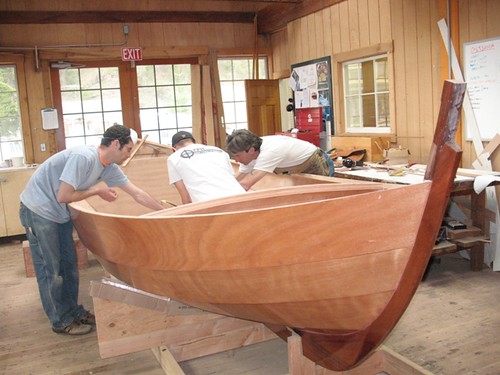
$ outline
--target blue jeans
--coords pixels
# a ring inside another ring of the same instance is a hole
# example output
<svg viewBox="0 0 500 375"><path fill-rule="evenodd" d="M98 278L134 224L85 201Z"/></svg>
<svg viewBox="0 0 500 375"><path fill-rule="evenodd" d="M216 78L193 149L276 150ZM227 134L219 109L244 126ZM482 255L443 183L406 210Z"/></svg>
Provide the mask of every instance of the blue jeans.
<svg viewBox="0 0 500 375"><path fill-rule="evenodd" d="M21 203L20 212L20 220L25 229L28 238L42 305L53 329L60 329L69 325L76 319L82 316L85 312L82 306L78 304L79 277L77 263L77 258L73 240L73 225L71 221L61 224L50 221L33 212Z"/></svg>

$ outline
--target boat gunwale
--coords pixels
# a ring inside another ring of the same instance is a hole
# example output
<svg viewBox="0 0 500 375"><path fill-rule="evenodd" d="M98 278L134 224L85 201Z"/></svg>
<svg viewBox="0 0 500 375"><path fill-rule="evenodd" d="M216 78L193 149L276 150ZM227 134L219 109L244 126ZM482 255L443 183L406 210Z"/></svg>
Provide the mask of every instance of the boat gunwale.
<svg viewBox="0 0 500 375"><path fill-rule="evenodd" d="M325 183L319 184L312 184L288 186L258 190L236 195L225 197L168 208L139 215L127 215L102 212L93 209L92 205L86 200L75 202L69 204L70 208L75 211L103 217L154 220L170 218L181 218L206 217L264 211L285 208L309 205L356 197L361 195L378 193L395 189L386 189L382 183L368 183L364 184L354 183L333 183L331 184ZM219 205L228 205L248 202L249 200L254 201L268 197L272 198L279 197L283 198L287 196L286 192L293 190L293 195L299 195L301 191L312 187L315 189L312 193L339 192L348 191L349 189L366 190L354 194L294 203L284 204L279 205L218 212L202 213L191 213L189 211L199 210L203 210L217 207ZM412 185L402 185L397 188L407 188L411 186L422 185L431 181L424 181L423 183ZM81 202L86 202L92 209L84 207L86 205ZM176 211L183 211L188 210L188 212L178 214ZM278 195L269 196L270 193L278 193Z"/></svg>

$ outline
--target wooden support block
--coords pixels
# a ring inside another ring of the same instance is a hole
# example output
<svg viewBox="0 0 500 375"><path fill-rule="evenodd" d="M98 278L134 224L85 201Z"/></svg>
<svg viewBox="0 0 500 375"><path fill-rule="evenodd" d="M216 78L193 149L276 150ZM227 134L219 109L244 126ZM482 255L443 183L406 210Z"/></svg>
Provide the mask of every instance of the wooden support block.
<svg viewBox="0 0 500 375"><path fill-rule="evenodd" d="M144 292L146 299L139 298L136 294L142 294L136 291L125 288L115 287L118 291L113 295L108 289L113 286L106 285L102 288L95 285L91 287L97 326L97 332L100 355L105 358L158 347L166 347L178 362L240 347L276 338L274 334L262 324L223 316L203 311L192 307L182 308L183 304L176 301L159 297L157 302L153 303L148 299L155 296ZM101 298L104 294L113 298L131 302L136 305L142 304L147 307L141 307Z"/></svg>
<svg viewBox="0 0 500 375"><path fill-rule="evenodd" d="M26 277L34 277L35 275L34 267L30 250L29 241L22 241L22 247L24 259ZM77 255L77 263L78 269L84 269L88 267L88 257L87 248L81 243L79 239L75 239L74 243Z"/></svg>
<svg viewBox="0 0 500 375"><path fill-rule="evenodd" d="M289 375L376 375L382 373L389 375L433 375L432 373L412 362L388 348L383 346L373 353L359 365L351 370L341 371L332 371L321 367L315 364L304 356L302 350L301 337L294 333L288 339L289 361Z"/></svg>

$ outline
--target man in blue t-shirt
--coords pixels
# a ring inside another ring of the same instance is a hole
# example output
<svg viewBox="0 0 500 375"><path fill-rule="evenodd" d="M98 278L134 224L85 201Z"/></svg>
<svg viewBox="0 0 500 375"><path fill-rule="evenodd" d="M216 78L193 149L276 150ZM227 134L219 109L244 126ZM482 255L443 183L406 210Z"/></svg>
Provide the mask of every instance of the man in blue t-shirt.
<svg viewBox="0 0 500 375"><path fill-rule="evenodd" d="M130 182L118 165L129 157L134 145L130 129L120 125L113 125L105 131L99 147L89 146L79 146L61 151L52 156L39 166L28 182L20 197L21 202L20 217L28 238L42 305L55 333L71 335L81 335L91 332L95 320L95 316L78 304L79 279L76 253L73 240L73 226L67 204L85 199L91 196L97 195L104 200L111 202L117 198L117 192L112 187L118 187L130 195L139 203L154 210L164 209L159 202Z"/></svg>

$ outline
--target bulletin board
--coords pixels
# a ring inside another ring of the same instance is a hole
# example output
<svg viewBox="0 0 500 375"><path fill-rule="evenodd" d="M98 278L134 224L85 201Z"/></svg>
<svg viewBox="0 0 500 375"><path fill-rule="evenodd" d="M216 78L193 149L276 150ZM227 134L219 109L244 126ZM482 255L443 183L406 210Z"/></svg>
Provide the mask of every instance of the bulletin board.
<svg viewBox="0 0 500 375"><path fill-rule="evenodd" d="M500 37L496 38L488 39L464 44L463 54L464 58L464 77L467 84L467 90L482 141L490 141L500 130ZM466 139L471 140L473 134L469 126L466 125Z"/></svg>
<svg viewBox="0 0 500 375"><path fill-rule="evenodd" d="M295 109L304 108L311 108L322 107L323 120L325 124L329 120L333 131L332 92L331 69L331 58L329 56L291 65L291 74L289 84L293 91L294 95L294 105Z"/></svg>

